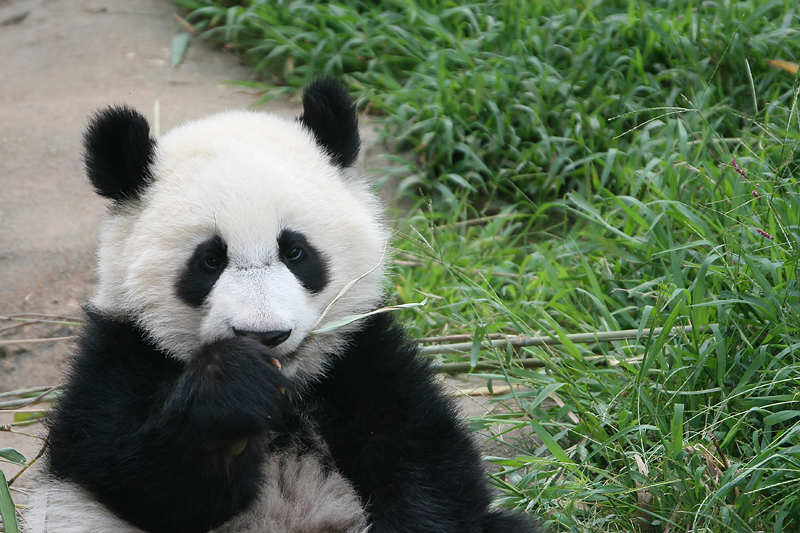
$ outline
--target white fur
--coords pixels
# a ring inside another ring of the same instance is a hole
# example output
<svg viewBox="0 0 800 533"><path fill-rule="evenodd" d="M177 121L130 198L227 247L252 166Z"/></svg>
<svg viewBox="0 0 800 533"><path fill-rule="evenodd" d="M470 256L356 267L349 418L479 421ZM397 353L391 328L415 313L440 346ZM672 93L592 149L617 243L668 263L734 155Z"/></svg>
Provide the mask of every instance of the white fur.
<svg viewBox="0 0 800 533"><path fill-rule="evenodd" d="M280 355L294 351L306 335L316 319L319 311L314 301L286 266L276 258L271 258L264 264L257 264L251 267L229 267L223 273L209 296L208 310L201 324L200 333L201 343L207 343L230 335L231 328L248 331L279 330L291 330L291 336L273 350Z"/></svg>
<svg viewBox="0 0 800 533"><path fill-rule="evenodd" d="M331 308L324 322L371 310L381 302L387 232L375 200L365 183L350 177L332 164L300 123L257 112L229 112L180 126L158 141L153 182L137 202L109 212L103 224L99 257L99 293L92 303L99 309L114 316L138 321L158 346L177 358L186 359L204 343L233 335L232 327L258 331L292 329L291 337L277 349L279 354L296 351L285 371L301 381L315 378L326 366L319 356L340 346L342 333L357 326L309 338L307 334L325 308L348 282L374 269ZM193 308L178 299L175 289L176 281L198 244L218 233L228 245L229 263L203 308ZM277 237L284 227L303 233L324 256L331 276L327 287L317 295L307 292L278 259Z"/></svg>
<svg viewBox="0 0 800 533"><path fill-rule="evenodd" d="M83 489L72 483L47 478L37 487L28 500L28 509L23 516L22 528L25 533L143 533L143 531L121 520L111 513L103 506L92 499Z"/></svg>
<svg viewBox="0 0 800 533"><path fill-rule="evenodd" d="M266 481L257 500L246 510L233 517L211 533L365 533L369 530L368 520L350 483L336 472L326 472L319 460L313 455L299 456L280 454L269 458L265 466ZM96 502L80 487L72 483L47 478L31 496L22 526L25 533L143 533L145 532L120 519L102 505Z"/></svg>
<svg viewBox="0 0 800 533"><path fill-rule="evenodd" d="M242 513L211 533L247 533L251 532L300 533L366 533L369 528L368 521L357 496L348 481L336 472L326 472L321 463L312 456L298 457L287 455L273 457L266 467L267 480L258 501L247 511Z"/></svg>

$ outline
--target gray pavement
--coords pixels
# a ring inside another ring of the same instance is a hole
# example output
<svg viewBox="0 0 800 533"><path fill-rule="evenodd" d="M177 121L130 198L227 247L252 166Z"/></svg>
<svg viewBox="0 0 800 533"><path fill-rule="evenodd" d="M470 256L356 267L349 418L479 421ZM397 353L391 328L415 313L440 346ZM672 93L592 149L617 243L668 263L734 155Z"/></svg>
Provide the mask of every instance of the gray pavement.
<svg viewBox="0 0 800 533"><path fill-rule="evenodd" d="M80 139L89 113L113 102L133 105L154 122L154 108L160 106L159 126L162 132L181 122L226 109L248 107L256 96L223 81L249 78L251 73L231 56L203 42L193 43L183 64L174 69L170 62L170 39L178 30L175 5L167 0L0 0L0 228L0 314L26 312L77 315L81 304L92 294L98 225L106 203L92 192L82 169ZM5 349L0 376L0 389L51 383L59 378L52 365L42 365L29 345ZM286 116L295 116L298 106L279 101L266 108Z"/></svg>
<svg viewBox="0 0 800 533"><path fill-rule="evenodd" d="M180 11L170 0L0 0L0 315L21 313L80 314L80 305L93 295L96 241L105 203L93 193L82 169L80 139L88 117L93 111L108 104L125 103L135 106L153 122L156 102L160 105L159 129L163 132L184 121L227 109L248 107L255 99L255 95L223 81L248 79L252 73L225 52L201 41L193 43L179 68L170 66L171 36L180 30L174 16ZM71 343L67 341L53 343L0 345L0 391L58 383ZM74 335L74 328L36 326L0 334L0 340ZM0 432L0 447L15 446L27 456L36 455L37 440ZM298 114L298 106L284 102L276 102L263 108L288 117ZM11 414L2 414L0 424L10 421ZM10 474L17 469L3 464L2 469ZM0 321L0 329L9 323Z"/></svg>

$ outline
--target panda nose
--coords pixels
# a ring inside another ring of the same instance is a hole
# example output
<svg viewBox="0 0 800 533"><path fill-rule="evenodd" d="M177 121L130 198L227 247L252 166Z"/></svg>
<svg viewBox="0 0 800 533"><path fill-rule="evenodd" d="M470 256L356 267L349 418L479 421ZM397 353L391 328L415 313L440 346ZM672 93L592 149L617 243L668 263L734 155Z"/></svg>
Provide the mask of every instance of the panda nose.
<svg viewBox="0 0 800 533"><path fill-rule="evenodd" d="M254 331L249 331L233 328L233 332L238 336L241 336L251 338L260 342L267 347L275 347L288 339L292 330Z"/></svg>

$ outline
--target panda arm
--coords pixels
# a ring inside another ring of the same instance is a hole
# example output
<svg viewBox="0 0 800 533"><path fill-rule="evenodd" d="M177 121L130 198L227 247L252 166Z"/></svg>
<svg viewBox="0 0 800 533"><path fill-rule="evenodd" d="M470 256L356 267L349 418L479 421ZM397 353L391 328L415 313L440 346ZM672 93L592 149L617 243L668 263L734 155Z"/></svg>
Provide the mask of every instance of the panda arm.
<svg viewBox="0 0 800 533"><path fill-rule="evenodd" d="M207 346L188 363L182 363L153 348L137 329L90 311L87 327L81 339L64 394L49 421L50 431L48 456L50 474L60 479L78 483L119 516L147 531L204 532L222 523L257 497L262 463L270 430L278 429L287 400L281 391L288 383L269 362L269 352L260 343L247 339L233 339Z"/></svg>
<svg viewBox="0 0 800 533"><path fill-rule="evenodd" d="M416 348L386 314L372 317L368 326L355 335L346 354L335 363L327 379L317 389L321 409L320 424L338 468L351 480L366 506L372 522L372 533L433 531L442 532L532 532L537 529L523 516L488 511L491 498L474 444L450 400L444 397L434 379L435 373L428 362L418 356Z"/></svg>

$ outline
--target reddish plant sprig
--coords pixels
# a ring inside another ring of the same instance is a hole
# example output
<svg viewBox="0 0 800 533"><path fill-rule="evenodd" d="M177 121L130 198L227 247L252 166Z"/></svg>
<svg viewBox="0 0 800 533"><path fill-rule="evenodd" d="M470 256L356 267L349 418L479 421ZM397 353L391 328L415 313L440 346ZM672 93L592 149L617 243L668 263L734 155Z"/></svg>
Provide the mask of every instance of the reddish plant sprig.
<svg viewBox="0 0 800 533"><path fill-rule="evenodd" d="M748 179L747 175L746 174L740 167L734 157L733 159L732 157L731 162L733 167L735 171L736 171L745 178Z"/></svg>
<svg viewBox="0 0 800 533"><path fill-rule="evenodd" d="M773 236L764 230L760 228L756 228L756 232L760 235L770 240L774 240L774 236Z"/></svg>
<svg viewBox="0 0 800 533"><path fill-rule="evenodd" d="M735 158L731 158L731 163L735 171L745 178L745 179L749 179L744 171L738 164ZM774 236L764 230L760 228L756 228L756 232L763 237L769 240L774 240ZM756 189L752 189L752 196L757 199L761 199L761 195ZM758 182L754 186L759 187Z"/></svg>

